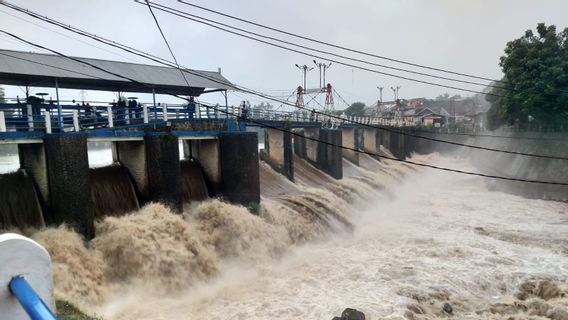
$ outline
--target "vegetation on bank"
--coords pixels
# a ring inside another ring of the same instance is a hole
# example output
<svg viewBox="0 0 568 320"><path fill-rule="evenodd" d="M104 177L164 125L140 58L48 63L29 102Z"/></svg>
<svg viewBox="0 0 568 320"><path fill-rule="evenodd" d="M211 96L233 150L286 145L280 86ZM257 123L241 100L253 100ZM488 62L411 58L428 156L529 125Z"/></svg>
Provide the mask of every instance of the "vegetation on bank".
<svg viewBox="0 0 568 320"><path fill-rule="evenodd" d="M555 25L546 26L543 22L536 27L536 34L531 30L527 30L523 36L506 44L505 55L500 58L500 65L505 76L500 82L496 82L486 99L492 104L487 116L489 128L493 129L505 125L513 125L521 127L536 126L543 126L557 128L565 128L568 124L568 27L558 34Z"/></svg>
<svg viewBox="0 0 568 320"><path fill-rule="evenodd" d="M76 306L70 302L60 299L56 299L56 303L57 317L60 320L103 320L102 318L89 316L83 312Z"/></svg>

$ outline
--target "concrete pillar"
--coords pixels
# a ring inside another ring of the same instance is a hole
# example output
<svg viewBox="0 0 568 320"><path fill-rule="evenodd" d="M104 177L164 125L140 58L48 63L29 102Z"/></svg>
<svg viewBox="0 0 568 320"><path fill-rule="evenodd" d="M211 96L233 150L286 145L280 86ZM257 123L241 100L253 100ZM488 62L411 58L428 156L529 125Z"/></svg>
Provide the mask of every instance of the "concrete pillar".
<svg viewBox="0 0 568 320"><path fill-rule="evenodd" d="M223 197L229 201L234 203L238 203L248 207L257 205L260 201L259 161L258 156L258 138L256 133L252 132L222 132L219 137L220 161L222 180L222 187Z"/></svg>
<svg viewBox="0 0 568 320"><path fill-rule="evenodd" d="M384 147L386 149L390 151L391 146L390 145L391 136L391 132L387 130L383 128L384 129L379 129L379 135L380 145Z"/></svg>
<svg viewBox="0 0 568 320"><path fill-rule="evenodd" d="M170 133L153 132L147 134L144 138L145 144L148 181L148 188L149 200L161 202L167 205L173 210L177 212L181 212L183 208L183 202L181 188L181 173L180 168L179 145L178 137Z"/></svg>
<svg viewBox="0 0 568 320"><path fill-rule="evenodd" d="M317 162L318 146L318 142L311 139L319 140L320 136L320 128L306 128L303 130L305 138L304 137L305 145L305 159L311 162L315 163Z"/></svg>
<svg viewBox="0 0 568 320"><path fill-rule="evenodd" d="M319 141L317 145L317 156L316 167L336 179L342 179L343 176L342 151L341 145L342 141L342 130L319 129Z"/></svg>
<svg viewBox="0 0 568 320"><path fill-rule="evenodd" d="M355 127L341 127L342 135L342 146L348 148L358 150L358 146L357 131ZM343 157L344 157L351 162L359 166L359 152L352 150L346 149L342 149Z"/></svg>
<svg viewBox="0 0 568 320"><path fill-rule="evenodd" d="M94 216L91 207L88 158L86 136L81 134L63 136L49 135L44 140L46 163L49 188L49 194L51 213L51 221L56 224L66 223L89 239L94 238Z"/></svg>
<svg viewBox="0 0 568 320"><path fill-rule="evenodd" d="M117 141L112 143L113 159L115 162L119 162L123 167L127 168L135 183L137 189L144 198L149 199L148 177L146 155L146 149L144 141Z"/></svg>
<svg viewBox="0 0 568 320"><path fill-rule="evenodd" d="M405 136L401 133L392 131L391 133L390 131L390 145L389 149L393 156L398 159L403 160L405 159L404 138ZM401 129L395 129L398 131Z"/></svg>
<svg viewBox="0 0 568 320"><path fill-rule="evenodd" d="M363 147L364 151L372 153L378 153L379 149L379 145L377 140L378 136L378 130L374 128L370 128L366 127L363 130L363 136L364 134L363 143Z"/></svg>
<svg viewBox="0 0 568 320"><path fill-rule="evenodd" d="M272 168L286 176L289 180L293 181L294 179L292 148L292 137L291 133L275 129L267 128L265 131L265 159L262 159L268 162Z"/></svg>

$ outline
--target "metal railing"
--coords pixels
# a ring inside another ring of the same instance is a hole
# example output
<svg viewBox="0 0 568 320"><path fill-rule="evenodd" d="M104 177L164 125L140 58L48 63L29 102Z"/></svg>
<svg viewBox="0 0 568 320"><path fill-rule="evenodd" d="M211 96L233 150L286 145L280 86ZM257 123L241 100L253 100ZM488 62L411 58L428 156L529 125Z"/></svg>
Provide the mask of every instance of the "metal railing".
<svg viewBox="0 0 568 320"><path fill-rule="evenodd" d="M67 105L61 105L61 115L56 105L50 104L0 104L0 132L41 132L45 133L64 132L76 132L84 130L92 130L104 128L121 128L179 120L206 119L243 119L321 123L323 127L335 127L348 124L359 124L404 127L417 125L416 121L412 121L408 119L388 119L376 117L330 116L321 113L302 110L289 111L277 110L250 110L232 106L228 107L222 106L211 107L196 102L194 106L167 104L163 103L155 105L151 104L138 104L134 106L115 105L111 106Z"/></svg>

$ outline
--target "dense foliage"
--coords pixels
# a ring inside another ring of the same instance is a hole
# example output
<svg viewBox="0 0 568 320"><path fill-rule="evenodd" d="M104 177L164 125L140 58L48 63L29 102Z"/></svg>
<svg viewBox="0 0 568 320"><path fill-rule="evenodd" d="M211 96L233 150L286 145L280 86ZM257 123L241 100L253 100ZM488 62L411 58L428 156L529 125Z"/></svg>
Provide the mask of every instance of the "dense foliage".
<svg viewBox="0 0 568 320"><path fill-rule="evenodd" d="M488 113L488 123L491 129L504 124L523 126L529 124L559 127L568 127L568 27L558 34L555 25L547 26L541 22L536 29L536 34L531 30L527 30L523 36L506 44L505 55L501 57L500 63L504 76L501 82L493 83L498 88L493 88L487 99L492 105Z"/></svg>
<svg viewBox="0 0 568 320"><path fill-rule="evenodd" d="M364 116L364 113L365 103L359 102L354 102L356 103L352 103L349 107L345 109L345 114L348 116Z"/></svg>

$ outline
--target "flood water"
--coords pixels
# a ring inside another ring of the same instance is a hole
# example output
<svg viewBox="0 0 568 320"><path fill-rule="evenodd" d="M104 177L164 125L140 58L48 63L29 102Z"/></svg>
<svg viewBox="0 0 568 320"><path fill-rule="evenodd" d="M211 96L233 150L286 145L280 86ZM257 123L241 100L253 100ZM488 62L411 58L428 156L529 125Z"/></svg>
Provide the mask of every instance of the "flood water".
<svg viewBox="0 0 568 320"><path fill-rule="evenodd" d="M244 208L210 200L186 207L183 216L173 214L161 205L149 205L130 215L107 218L97 224L97 238L84 245L78 235L64 228L51 228L32 234L52 254L56 295L75 302L90 312L111 319L331 319L347 307L359 309L370 319L562 319L568 309L568 207L567 203L529 199L489 190L484 179L425 169L418 170L398 163L382 163L363 156L360 168L345 162L344 167L348 177L339 182L331 180L302 160L295 161L297 182L291 183L261 162L262 209L259 216L250 215ZM415 160L474 171L463 158L430 155L414 157Z"/></svg>

